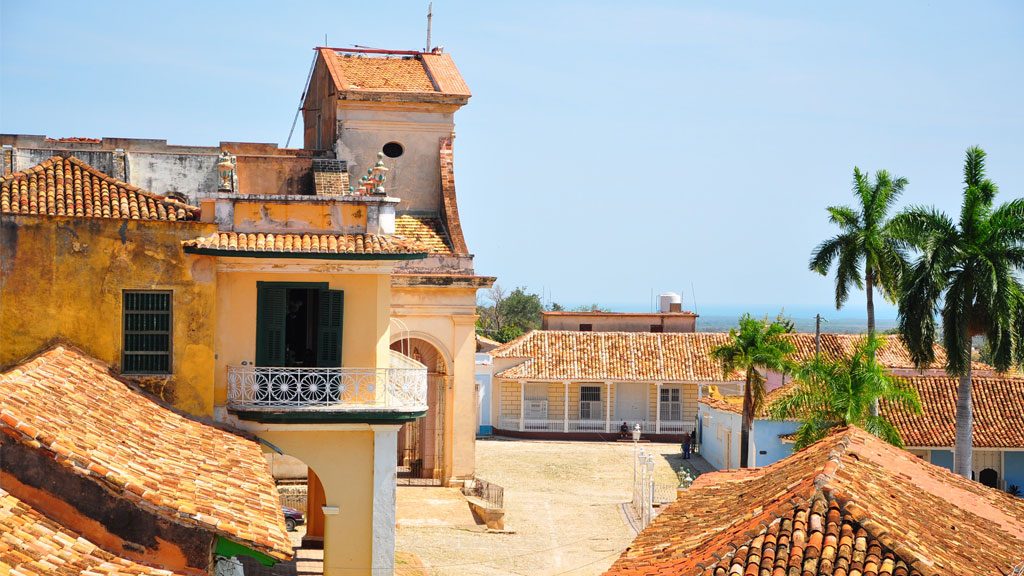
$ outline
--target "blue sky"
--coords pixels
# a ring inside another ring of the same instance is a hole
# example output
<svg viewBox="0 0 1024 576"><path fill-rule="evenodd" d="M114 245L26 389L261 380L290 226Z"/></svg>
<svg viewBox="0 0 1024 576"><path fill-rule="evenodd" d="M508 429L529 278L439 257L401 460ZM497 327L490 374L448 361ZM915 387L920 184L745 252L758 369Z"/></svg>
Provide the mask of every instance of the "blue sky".
<svg viewBox="0 0 1024 576"><path fill-rule="evenodd" d="M436 0L433 36L455 59L475 95L457 117L457 181L463 225L480 274L497 275L504 286L524 286L565 304L599 303L623 309L647 309L652 291L682 290L686 305L707 313L786 308L796 314L832 314L832 282L806 271L811 247L834 232L824 217L826 204L849 203L851 168L888 169L910 180L904 204L926 203L954 213L959 205L962 152L975 143L989 151L989 171L1007 199L1024 195L1024 4L1014 2L842 3L802 2L460 2ZM315 47L323 43L413 49L423 47L426 2L60 2L0 0L0 132L69 136L162 138L176 144L214 144L222 140L277 142L284 145ZM860 315L864 298L857 294L844 312ZM884 305L880 317L895 316Z"/></svg>

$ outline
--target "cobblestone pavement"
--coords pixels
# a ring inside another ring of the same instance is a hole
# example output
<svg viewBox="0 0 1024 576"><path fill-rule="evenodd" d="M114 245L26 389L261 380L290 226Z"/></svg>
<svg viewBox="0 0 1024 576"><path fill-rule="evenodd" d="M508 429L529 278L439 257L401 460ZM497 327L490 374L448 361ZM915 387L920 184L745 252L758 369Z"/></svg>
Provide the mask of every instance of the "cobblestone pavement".
<svg viewBox="0 0 1024 576"><path fill-rule="evenodd" d="M477 475L504 487L506 533L488 532L477 526L398 526L397 551L418 556L430 576L525 576L598 575L605 571L635 536L620 506L632 498L633 445L629 443L605 443L510 440L497 438L477 441ZM656 455L656 476L659 484L670 484L676 481L676 471L682 462L678 444L643 444L644 448Z"/></svg>

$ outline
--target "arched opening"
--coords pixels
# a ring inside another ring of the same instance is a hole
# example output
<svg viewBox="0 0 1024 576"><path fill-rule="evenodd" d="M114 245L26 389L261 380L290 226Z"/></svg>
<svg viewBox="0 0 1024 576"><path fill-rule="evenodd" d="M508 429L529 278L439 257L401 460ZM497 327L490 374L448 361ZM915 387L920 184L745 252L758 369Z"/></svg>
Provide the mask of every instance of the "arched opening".
<svg viewBox="0 0 1024 576"><path fill-rule="evenodd" d="M412 422L404 424L398 434L398 462L400 478L421 479L443 481L445 477L445 459L444 448L446 393L450 370L445 356L435 345L421 338L410 337L395 341L390 348L409 357L428 367L428 409L426 415Z"/></svg>
<svg viewBox="0 0 1024 576"><path fill-rule="evenodd" d="M251 558L240 558L245 575L282 574L302 574L298 569L299 562L312 573L321 573L323 569L323 559L325 519L322 509L326 502L324 487L312 468L302 460L289 454L274 451L268 447L264 454L276 484L282 507L282 515L296 555L292 561L280 563L271 568L262 566Z"/></svg>
<svg viewBox="0 0 1024 576"><path fill-rule="evenodd" d="M979 480L983 485L994 488L998 487L998 472L991 468L984 468L979 475Z"/></svg>

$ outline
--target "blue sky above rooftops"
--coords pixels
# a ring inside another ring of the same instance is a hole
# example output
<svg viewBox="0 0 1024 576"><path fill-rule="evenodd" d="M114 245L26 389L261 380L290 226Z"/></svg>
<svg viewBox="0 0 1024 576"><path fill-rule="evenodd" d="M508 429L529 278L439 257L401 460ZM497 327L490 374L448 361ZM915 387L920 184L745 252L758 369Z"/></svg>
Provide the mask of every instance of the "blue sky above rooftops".
<svg viewBox="0 0 1024 576"><path fill-rule="evenodd" d="M825 218L825 205L850 202L851 168L888 169L911 181L902 204L933 204L950 213L959 207L962 152L974 143L988 150L990 175L1001 187L1003 200L1024 195L1024 4L1015 2L843 3L801 2L459 2L435 0L433 40L452 54L475 95L457 117L457 182L463 226L479 273L496 275L506 287L522 285L566 305L597 303L625 310L649 310L651 291L682 290L685 306L703 312L752 310L835 315L832 281L806 271L811 247L834 232ZM368 46L418 50L424 43L426 2L38 2L3 0L0 4L0 132L68 136L161 138L175 144L211 145L223 140L285 143L316 44ZM856 293L843 314L862 315L863 296ZM880 318L896 316L891 306L882 306Z"/></svg>

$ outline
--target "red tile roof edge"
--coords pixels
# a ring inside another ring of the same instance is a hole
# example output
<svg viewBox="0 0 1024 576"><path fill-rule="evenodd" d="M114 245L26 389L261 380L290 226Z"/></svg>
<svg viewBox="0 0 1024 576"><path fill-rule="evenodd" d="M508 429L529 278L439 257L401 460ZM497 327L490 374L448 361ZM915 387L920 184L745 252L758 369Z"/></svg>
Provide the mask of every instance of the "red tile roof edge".
<svg viewBox="0 0 1024 576"><path fill-rule="evenodd" d="M58 161L67 161L78 166L85 171L100 179L159 202L168 203L183 208L197 219L200 208L141 188L102 172L84 161L71 154L56 154L31 167L0 176L0 182L28 176L32 174L43 170L44 165Z"/></svg>
<svg viewBox="0 0 1024 576"><path fill-rule="evenodd" d="M141 491L137 493L118 483L89 469L84 469L39 441L35 427L26 422L16 421L13 413L0 407L0 433L5 433L27 447L51 454L55 462L100 485L112 493L128 500L137 506L167 520L187 527L198 526L233 541L238 542L280 560L290 560L292 552L244 539L215 525L182 515L178 510L147 500ZM74 345L58 339L26 358L0 370L0 378L16 373L20 367L30 364L60 348L78 355L95 366L104 370L106 374L146 400L185 419L213 428L251 442L258 442L255 438L223 424L210 421L172 407L136 386L113 371L111 367Z"/></svg>

